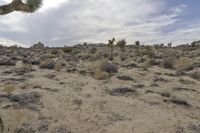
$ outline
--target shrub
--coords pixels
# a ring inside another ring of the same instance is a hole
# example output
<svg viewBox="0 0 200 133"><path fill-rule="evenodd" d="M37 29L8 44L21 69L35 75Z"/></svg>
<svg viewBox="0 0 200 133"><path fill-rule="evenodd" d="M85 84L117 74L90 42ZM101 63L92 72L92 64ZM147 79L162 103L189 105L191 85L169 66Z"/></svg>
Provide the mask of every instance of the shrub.
<svg viewBox="0 0 200 133"><path fill-rule="evenodd" d="M87 68L91 71L95 73L97 71L95 70L100 70L104 72L111 73L117 73L118 69L117 66L107 61L103 60L99 60L94 62L89 62L85 64L86 68Z"/></svg>
<svg viewBox="0 0 200 133"><path fill-rule="evenodd" d="M85 63L85 67L90 71L93 73L94 73L95 78L98 79L103 79L109 77L111 73L116 73L117 71L117 67L111 63L108 62L104 60L100 60L93 62L89 62Z"/></svg>
<svg viewBox="0 0 200 133"><path fill-rule="evenodd" d="M145 48L142 52L143 55L147 55L147 56L152 58L156 56L155 53L155 49L151 48L153 47L148 46L146 47Z"/></svg>
<svg viewBox="0 0 200 133"><path fill-rule="evenodd" d="M34 71L32 64L24 64L22 70L23 68L25 72L30 72Z"/></svg>
<svg viewBox="0 0 200 133"><path fill-rule="evenodd" d="M191 105L186 101L182 99L180 99L180 98L176 96L172 96L170 100L171 102L178 105L189 106Z"/></svg>
<svg viewBox="0 0 200 133"><path fill-rule="evenodd" d="M4 90L7 94L11 95L10 94L16 89L14 85L13 85L8 84L4 85L4 89L3 92Z"/></svg>
<svg viewBox="0 0 200 133"><path fill-rule="evenodd" d="M198 80L200 80L200 71L195 71L191 73L190 76L192 78Z"/></svg>
<svg viewBox="0 0 200 133"><path fill-rule="evenodd" d="M103 62L105 63L101 64L100 69L101 70L108 73L117 73L118 71L118 69L116 65L109 62Z"/></svg>
<svg viewBox="0 0 200 133"><path fill-rule="evenodd" d="M192 59L190 58L184 57L179 58L176 62L175 61L174 67L178 72L190 70L193 68L194 63Z"/></svg>
<svg viewBox="0 0 200 133"><path fill-rule="evenodd" d="M95 54L97 50L97 48L94 48L94 47L90 49L90 53L93 54Z"/></svg>
<svg viewBox="0 0 200 133"><path fill-rule="evenodd" d="M50 60L44 60L46 61L42 61L40 64L40 68L54 69L56 63L54 62L56 61Z"/></svg>
<svg viewBox="0 0 200 133"><path fill-rule="evenodd" d="M51 54L56 55L57 55L61 52L60 51L56 49L52 49L51 52Z"/></svg>
<svg viewBox="0 0 200 133"><path fill-rule="evenodd" d="M97 69L95 73L95 79L96 79L100 80L105 79L109 77L109 74L106 72L100 71L102 70Z"/></svg>
<svg viewBox="0 0 200 133"><path fill-rule="evenodd" d="M70 53L74 50L70 47L66 47L62 49L64 51L62 52L69 53Z"/></svg>
<svg viewBox="0 0 200 133"><path fill-rule="evenodd" d="M162 63L162 66L165 68L169 69L173 69L174 67L174 60L171 58L165 58Z"/></svg>
<svg viewBox="0 0 200 133"><path fill-rule="evenodd" d="M55 68L58 72L59 71L65 66L65 63L61 62L59 62L55 64Z"/></svg>

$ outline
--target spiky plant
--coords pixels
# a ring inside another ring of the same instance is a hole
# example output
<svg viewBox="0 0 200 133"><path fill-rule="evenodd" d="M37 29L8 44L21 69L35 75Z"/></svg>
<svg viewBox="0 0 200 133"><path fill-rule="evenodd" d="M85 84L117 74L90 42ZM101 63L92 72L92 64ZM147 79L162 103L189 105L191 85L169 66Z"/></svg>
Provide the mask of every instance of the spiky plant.
<svg viewBox="0 0 200 133"><path fill-rule="evenodd" d="M123 39L118 42L117 43L118 48L119 47L122 52L126 51L125 50L125 47L126 43L125 39Z"/></svg>
<svg viewBox="0 0 200 133"><path fill-rule="evenodd" d="M113 40L109 40L108 45L109 50L110 48L110 60L113 60L113 50L115 38L111 39Z"/></svg>
<svg viewBox="0 0 200 133"><path fill-rule="evenodd" d="M5 15L11 13L15 11L18 11L28 13L33 13L39 9L41 7L43 0L26 0L25 4L24 2L21 1L23 0L12 0L12 2L8 4L0 6L0 15Z"/></svg>

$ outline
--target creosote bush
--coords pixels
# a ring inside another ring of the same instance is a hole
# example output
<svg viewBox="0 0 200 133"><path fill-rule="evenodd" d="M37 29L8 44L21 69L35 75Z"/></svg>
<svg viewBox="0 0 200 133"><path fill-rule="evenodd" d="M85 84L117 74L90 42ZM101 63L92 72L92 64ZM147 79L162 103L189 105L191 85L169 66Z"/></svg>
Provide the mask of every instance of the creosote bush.
<svg viewBox="0 0 200 133"><path fill-rule="evenodd" d="M50 69L54 69L56 64L55 61L51 60L46 60L41 62L39 67L43 69L44 68Z"/></svg>
<svg viewBox="0 0 200 133"><path fill-rule="evenodd" d="M65 63L64 62L59 62L55 64L55 70L58 71L62 71L60 70L64 68L63 67L65 66Z"/></svg>
<svg viewBox="0 0 200 133"><path fill-rule="evenodd" d="M64 47L62 50L63 52L68 53L72 53L73 52L73 48L69 47Z"/></svg>
<svg viewBox="0 0 200 133"><path fill-rule="evenodd" d="M170 58L165 58L164 60L163 58L162 66L165 68L169 69L173 69L174 67L174 59Z"/></svg>
<svg viewBox="0 0 200 133"><path fill-rule="evenodd" d="M94 48L94 47L90 49L90 53L93 54L95 54L97 52L97 48Z"/></svg>
<svg viewBox="0 0 200 133"><path fill-rule="evenodd" d="M115 65L105 60L99 60L92 62L88 62L84 64L87 69L93 73L94 73L94 77L97 79L103 79L109 77L112 73L116 73L118 69L117 68Z"/></svg>
<svg viewBox="0 0 200 133"><path fill-rule="evenodd" d="M200 80L200 71L195 71L191 73L190 76L192 78L198 80Z"/></svg>
<svg viewBox="0 0 200 133"><path fill-rule="evenodd" d="M193 67L194 63L192 59L187 57L182 57L178 59L175 61L174 67L178 72L191 70Z"/></svg>
<svg viewBox="0 0 200 133"><path fill-rule="evenodd" d="M96 79L100 80L105 79L109 77L109 74L107 72L103 72L102 70L97 69L95 72L95 79Z"/></svg>

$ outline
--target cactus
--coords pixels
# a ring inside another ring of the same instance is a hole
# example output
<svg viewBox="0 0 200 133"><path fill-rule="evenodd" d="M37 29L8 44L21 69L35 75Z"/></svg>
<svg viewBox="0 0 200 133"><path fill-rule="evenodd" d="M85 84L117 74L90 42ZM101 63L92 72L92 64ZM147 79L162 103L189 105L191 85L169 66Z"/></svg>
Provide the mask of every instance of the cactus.
<svg viewBox="0 0 200 133"><path fill-rule="evenodd" d="M0 15L5 15L11 13L15 11L18 11L28 13L33 13L39 9L41 7L42 3L43 0L26 0L26 3L23 3L22 0L12 0L12 2L6 5L4 5L0 6Z"/></svg>
<svg viewBox="0 0 200 133"><path fill-rule="evenodd" d="M123 53L125 51L125 47L126 43L125 39L120 40L117 44L117 45Z"/></svg>
<svg viewBox="0 0 200 133"><path fill-rule="evenodd" d="M113 50L115 38L111 39L113 40L109 40L108 47L109 49L110 47L110 60L113 60Z"/></svg>

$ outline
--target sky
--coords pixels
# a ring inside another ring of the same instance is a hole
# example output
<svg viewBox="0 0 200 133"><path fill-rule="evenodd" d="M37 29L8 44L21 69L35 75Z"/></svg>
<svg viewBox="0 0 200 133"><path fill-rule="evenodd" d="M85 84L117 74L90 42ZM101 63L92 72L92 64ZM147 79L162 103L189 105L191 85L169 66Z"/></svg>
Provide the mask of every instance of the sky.
<svg viewBox="0 0 200 133"><path fill-rule="evenodd" d="M32 14L17 12L12 13L5 16L0 16L0 43L9 44L22 44L25 46L29 46L40 41L44 43L47 46L58 46L71 45L85 42L92 43L107 43L107 40L114 37L118 40L125 38L128 44L132 44L139 39L144 44L166 43L171 42L175 45L184 43L188 43L196 40L200 40L200 12L199 8L200 2L199 0L44 0L42 8L37 11L36 13ZM0 0L0 5L7 4L13 0Z"/></svg>

